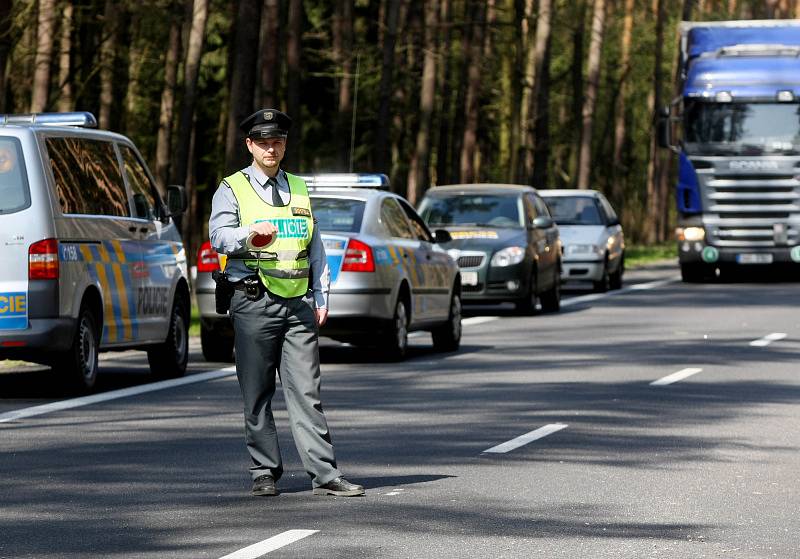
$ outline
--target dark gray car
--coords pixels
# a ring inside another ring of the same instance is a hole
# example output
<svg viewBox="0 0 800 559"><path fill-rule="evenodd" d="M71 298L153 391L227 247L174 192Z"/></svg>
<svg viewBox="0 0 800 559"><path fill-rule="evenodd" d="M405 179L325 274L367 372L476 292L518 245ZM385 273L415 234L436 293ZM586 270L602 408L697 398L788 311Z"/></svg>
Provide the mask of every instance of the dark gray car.
<svg viewBox="0 0 800 559"><path fill-rule="evenodd" d="M466 184L434 187L427 192L419 207L420 214L431 228L444 228L450 232L453 241L443 245L458 263L461 271L462 297L464 302L485 303L514 302L522 312L533 313L539 300L544 311L553 312L560 309L561 248L558 229L550 215L547 206L534 188L520 185L482 184Z"/></svg>

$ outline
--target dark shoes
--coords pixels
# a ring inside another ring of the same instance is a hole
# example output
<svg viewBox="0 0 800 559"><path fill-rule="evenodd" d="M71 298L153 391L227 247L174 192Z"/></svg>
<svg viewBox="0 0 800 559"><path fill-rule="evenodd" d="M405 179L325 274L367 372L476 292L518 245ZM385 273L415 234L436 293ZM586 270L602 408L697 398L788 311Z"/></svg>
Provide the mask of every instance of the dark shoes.
<svg viewBox="0 0 800 559"><path fill-rule="evenodd" d="M253 481L252 494L255 496L274 496L278 495L274 479L271 475L266 474L258 477Z"/></svg>
<svg viewBox="0 0 800 559"><path fill-rule="evenodd" d="M313 495L329 495L347 497L364 495L365 491L363 486L351 483L342 477L338 477L324 485L317 487L313 489Z"/></svg>

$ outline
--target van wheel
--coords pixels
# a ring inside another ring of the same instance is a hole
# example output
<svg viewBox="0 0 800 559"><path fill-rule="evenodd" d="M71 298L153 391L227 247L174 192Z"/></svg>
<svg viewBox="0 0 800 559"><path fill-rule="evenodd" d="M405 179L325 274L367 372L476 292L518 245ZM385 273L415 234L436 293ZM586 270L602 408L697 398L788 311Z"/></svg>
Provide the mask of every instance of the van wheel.
<svg viewBox="0 0 800 559"><path fill-rule="evenodd" d="M388 360L398 361L404 359L407 353L408 337L408 316L405 303L402 299L398 299L393 318L384 336L382 347Z"/></svg>
<svg viewBox="0 0 800 559"><path fill-rule="evenodd" d="M461 320L461 303L460 296L454 292L452 296L448 320L445 324L431 331L434 348L438 351L448 352L457 351L459 347L462 333Z"/></svg>
<svg viewBox="0 0 800 559"><path fill-rule="evenodd" d="M201 325L201 342L202 352L206 361L215 362L233 362L234 336L226 336L204 325Z"/></svg>
<svg viewBox="0 0 800 559"><path fill-rule="evenodd" d="M82 306L80 311L76 329L72 344L69 350L60 355L54 367L64 367L65 379L71 388L75 388L83 392L90 391L95 385L99 367L99 345L100 337L96 319L91 310L86 306Z"/></svg>
<svg viewBox="0 0 800 559"><path fill-rule="evenodd" d="M559 271L556 271L553 280L553 284L550 289L543 293L540 298L542 310L547 313L559 312L560 308L561 290L561 276Z"/></svg>
<svg viewBox="0 0 800 559"><path fill-rule="evenodd" d="M188 360L188 313L184 304L176 298L172 308L169 330L165 342L154 346L147 350L148 360L151 372L155 376L161 378L173 378L183 376L185 372Z"/></svg>

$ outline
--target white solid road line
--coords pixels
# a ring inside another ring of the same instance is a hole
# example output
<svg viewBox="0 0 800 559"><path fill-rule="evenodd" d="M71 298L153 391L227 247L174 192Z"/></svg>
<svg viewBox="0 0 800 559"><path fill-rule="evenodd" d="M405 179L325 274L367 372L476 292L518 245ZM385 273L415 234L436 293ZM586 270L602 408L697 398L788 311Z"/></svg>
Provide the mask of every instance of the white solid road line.
<svg viewBox="0 0 800 559"><path fill-rule="evenodd" d="M217 379L235 374L235 366L225 368L203 373L194 374L179 378L167 380L86 396L11 411L0 414L0 423L6 423L16 420L89 405L101 402L118 399L150 392L162 390L188 384Z"/></svg>
<svg viewBox="0 0 800 559"><path fill-rule="evenodd" d="M470 326L489 322L493 321L498 320L499 317L495 316L476 316L471 318L462 319L462 326Z"/></svg>
<svg viewBox="0 0 800 559"><path fill-rule="evenodd" d="M306 530L296 529L284 532L273 537L254 544L230 554L224 556L219 559L255 559L263 556L273 551L295 542L318 532L318 530Z"/></svg>
<svg viewBox="0 0 800 559"><path fill-rule="evenodd" d="M679 381L701 372L703 368L686 368L664 377L650 383L653 386L665 386Z"/></svg>
<svg viewBox="0 0 800 559"><path fill-rule="evenodd" d="M597 293L568 298L561 301L561 307L569 306L577 304L591 302L608 297L635 291L650 290L679 281L678 277L668 279L631 285L618 290L601 293Z"/></svg>
<svg viewBox="0 0 800 559"><path fill-rule="evenodd" d="M777 341L783 339L787 337L787 333L772 333L760 339L750 342L749 346L758 347L764 347L770 345L773 341Z"/></svg>
<svg viewBox="0 0 800 559"><path fill-rule="evenodd" d="M549 424L545 426L483 451L483 453L506 453L534 441L566 428L569 425L557 423L558 424Z"/></svg>

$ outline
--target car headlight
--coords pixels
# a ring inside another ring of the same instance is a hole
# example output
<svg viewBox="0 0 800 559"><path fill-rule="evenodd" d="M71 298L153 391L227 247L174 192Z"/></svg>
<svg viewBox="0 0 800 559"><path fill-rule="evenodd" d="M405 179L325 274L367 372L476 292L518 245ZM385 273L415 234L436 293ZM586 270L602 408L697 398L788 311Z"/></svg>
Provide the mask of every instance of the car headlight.
<svg viewBox="0 0 800 559"><path fill-rule="evenodd" d="M705 232L704 228L700 227L690 227L682 228L680 227L676 229L676 236L678 241L703 241L705 237Z"/></svg>
<svg viewBox="0 0 800 559"><path fill-rule="evenodd" d="M604 251L604 247L592 244L567 244L565 250L565 255L584 256L602 255Z"/></svg>
<svg viewBox="0 0 800 559"><path fill-rule="evenodd" d="M525 249L517 246L511 246L503 249L495 253L492 258L490 264L491 266L500 267L504 267L520 263L524 259L525 253Z"/></svg>

